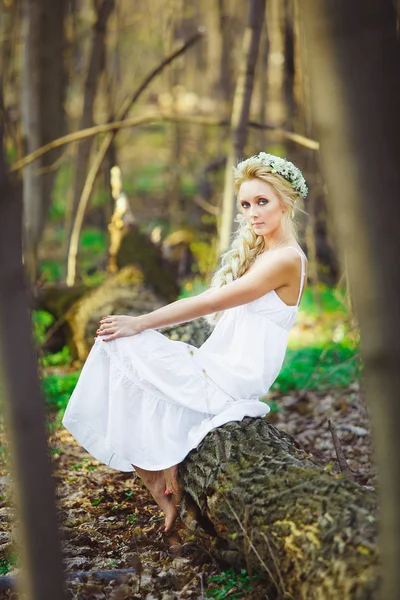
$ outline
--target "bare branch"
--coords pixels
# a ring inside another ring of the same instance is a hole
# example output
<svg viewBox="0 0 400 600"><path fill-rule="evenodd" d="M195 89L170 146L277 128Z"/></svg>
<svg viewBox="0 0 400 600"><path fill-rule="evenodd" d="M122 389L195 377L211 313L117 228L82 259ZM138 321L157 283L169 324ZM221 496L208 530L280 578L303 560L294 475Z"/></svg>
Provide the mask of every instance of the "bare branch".
<svg viewBox="0 0 400 600"><path fill-rule="evenodd" d="M336 453L340 468L344 476L351 481L355 481L355 477L348 464L344 456L341 444L336 432L336 428L330 419L328 422L334 445Z"/></svg>
<svg viewBox="0 0 400 600"><path fill-rule="evenodd" d="M179 116L172 114L158 112L134 118L97 125L83 130L71 133L56 139L17 161L9 168L13 172L20 170L51 150L51 149L72 143L88 137L116 130L132 127L132 128L149 123L153 123L169 121L175 121L212 126L229 126L229 121L224 119L217 119L212 117L194 116ZM260 128L268 129L288 139L292 139L300 145L313 150L319 150L319 143L315 140L285 130L281 128L265 124L250 122L248 126Z"/></svg>

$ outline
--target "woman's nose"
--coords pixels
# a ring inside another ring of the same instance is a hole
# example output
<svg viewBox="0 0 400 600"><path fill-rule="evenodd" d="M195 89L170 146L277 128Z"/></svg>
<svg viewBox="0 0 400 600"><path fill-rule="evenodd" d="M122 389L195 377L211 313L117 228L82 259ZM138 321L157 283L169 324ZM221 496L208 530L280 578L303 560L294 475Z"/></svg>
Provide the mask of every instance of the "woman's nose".
<svg viewBox="0 0 400 600"><path fill-rule="evenodd" d="M258 207L256 206L250 206L250 215L253 216L257 216L258 214Z"/></svg>

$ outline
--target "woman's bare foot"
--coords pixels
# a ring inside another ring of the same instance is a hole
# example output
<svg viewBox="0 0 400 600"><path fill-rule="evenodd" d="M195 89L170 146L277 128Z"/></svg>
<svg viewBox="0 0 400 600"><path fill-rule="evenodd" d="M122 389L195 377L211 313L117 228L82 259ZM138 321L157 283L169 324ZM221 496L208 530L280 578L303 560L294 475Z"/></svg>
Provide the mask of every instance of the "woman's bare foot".
<svg viewBox="0 0 400 600"><path fill-rule="evenodd" d="M165 495L166 485L163 471L148 471L133 465L135 469L157 503L163 511L165 515L165 527L164 532L168 532L171 528L177 516L177 509L175 503L175 499L169 495Z"/></svg>
<svg viewBox="0 0 400 600"><path fill-rule="evenodd" d="M172 527L176 519L177 515L177 509L175 504L173 498L168 498L169 502L168 506L168 510L164 509L165 517L165 524L164 533L169 532Z"/></svg>
<svg viewBox="0 0 400 600"><path fill-rule="evenodd" d="M167 496L168 495L172 494L179 498L180 492L180 488L178 480L178 465L175 465L167 469L164 469L164 473L166 488L165 492Z"/></svg>

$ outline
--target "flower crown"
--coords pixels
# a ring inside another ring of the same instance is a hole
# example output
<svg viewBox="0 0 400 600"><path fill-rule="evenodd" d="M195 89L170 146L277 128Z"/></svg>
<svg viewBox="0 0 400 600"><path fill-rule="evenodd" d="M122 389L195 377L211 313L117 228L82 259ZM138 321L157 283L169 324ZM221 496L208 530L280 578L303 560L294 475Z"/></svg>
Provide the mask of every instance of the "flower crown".
<svg viewBox="0 0 400 600"><path fill-rule="evenodd" d="M254 157L260 161L263 165L270 166L272 173L276 173L280 175L288 181L292 185L293 189L297 192L304 198L307 196L308 190L306 183L301 171L291 162L283 158L263 152L261 152ZM238 164L238 168L242 167L246 161L243 161Z"/></svg>

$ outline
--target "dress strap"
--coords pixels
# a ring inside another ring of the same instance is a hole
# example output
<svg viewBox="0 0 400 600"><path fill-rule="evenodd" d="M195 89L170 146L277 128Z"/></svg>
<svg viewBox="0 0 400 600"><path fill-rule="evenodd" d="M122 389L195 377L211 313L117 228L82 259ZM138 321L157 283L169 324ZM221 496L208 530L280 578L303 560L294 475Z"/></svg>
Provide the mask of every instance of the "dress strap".
<svg viewBox="0 0 400 600"><path fill-rule="evenodd" d="M301 296L303 290L305 279L306 270L305 269L305 261L303 253L296 247L292 246L286 246L293 249L300 255L301 259L301 273L300 288L297 302L296 303L296 307L298 307L300 302Z"/></svg>

